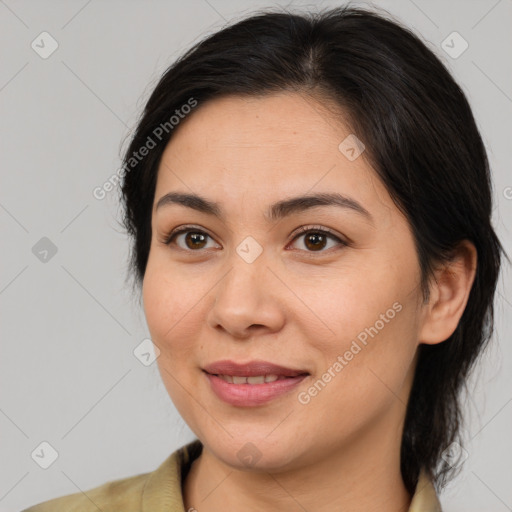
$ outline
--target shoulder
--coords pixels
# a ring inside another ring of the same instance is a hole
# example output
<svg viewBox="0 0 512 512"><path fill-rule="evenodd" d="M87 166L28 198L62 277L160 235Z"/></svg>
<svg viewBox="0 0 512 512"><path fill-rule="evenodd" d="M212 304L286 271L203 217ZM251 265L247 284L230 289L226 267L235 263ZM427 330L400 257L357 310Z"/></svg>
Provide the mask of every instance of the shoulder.
<svg viewBox="0 0 512 512"><path fill-rule="evenodd" d="M198 457L202 450L202 445L198 439L176 450L163 461L158 468L153 471L115 480L110 481L94 488L45 501L25 509L21 512L140 512L184 512L181 486L183 478L187 473L193 460Z"/></svg>
<svg viewBox="0 0 512 512"><path fill-rule="evenodd" d="M122 510L125 512L139 512L144 487L151 473L145 473L126 478L110 481L101 485L83 492L79 492L56 498L40 503L22 511L23 512L95 512L99 511L108 512Z"/></svg>
<svg viewBox="0 0 512 512"><path fill-rule="evenodd" d="M420 472L414 495L412 496L412 500L408 512L442 512L441 504L438 497L431 477L423 468Z"/></svg>

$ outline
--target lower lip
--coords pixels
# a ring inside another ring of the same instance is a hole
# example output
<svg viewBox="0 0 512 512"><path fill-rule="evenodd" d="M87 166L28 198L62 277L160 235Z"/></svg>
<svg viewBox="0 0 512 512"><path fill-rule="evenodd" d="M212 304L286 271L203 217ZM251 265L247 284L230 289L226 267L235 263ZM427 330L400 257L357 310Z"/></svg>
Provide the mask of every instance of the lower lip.
<svg viewBox="0 0 512 512"><path fill-rule="evenodd" d="M270 401L289 392L293 389L309 375L304 375L277 380L273 382L258 384L232 384L227 382L221 378L205 372L205 374L209 380L213 391L220 399L232 405L249 407L261 405Z"/></svg>

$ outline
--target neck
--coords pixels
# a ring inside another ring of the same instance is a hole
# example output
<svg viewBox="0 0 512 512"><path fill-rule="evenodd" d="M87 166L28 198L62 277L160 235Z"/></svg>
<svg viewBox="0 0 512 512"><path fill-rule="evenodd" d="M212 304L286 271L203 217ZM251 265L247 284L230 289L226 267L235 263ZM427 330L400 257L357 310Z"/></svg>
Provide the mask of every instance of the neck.
<svg viewBox="0 0 512 512"><path fill-rule="evenodd" d="M245 510L250 512L263 510L286 512L301 510L314 510L320 512L339 510L346 512L374 511L385 512L407 512L411 499L404 485L401 475L399 458L402 426L391 420L397 416L392 414L366 432L360 432L341 446L330 447L317 455L314 464L303 465L292 470L267 472L263 470L241 471L225 464L204 446L201 455L193 464L183 486L185 510L195 509L201 512L211 512L221 510Z"/></svg>

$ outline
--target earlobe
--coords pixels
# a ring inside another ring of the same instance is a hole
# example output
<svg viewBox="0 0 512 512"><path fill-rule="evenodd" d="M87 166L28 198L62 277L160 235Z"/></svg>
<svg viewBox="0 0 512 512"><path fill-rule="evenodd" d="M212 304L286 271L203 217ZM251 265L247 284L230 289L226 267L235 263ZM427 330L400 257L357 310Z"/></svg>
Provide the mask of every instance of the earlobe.
<svg viewBox="0 0 512 512"><path fill-rule="evenodd" d="M476 274L477 262L477 252L475 247L469 240L463 240L459 244L451 261L444 264L435 273L435 277L430 284L430 301L424 305L424 312L422 326L419 335L419 343L430 344L435 344L443 342L451 336L455 330L465 309Z"/></svg>

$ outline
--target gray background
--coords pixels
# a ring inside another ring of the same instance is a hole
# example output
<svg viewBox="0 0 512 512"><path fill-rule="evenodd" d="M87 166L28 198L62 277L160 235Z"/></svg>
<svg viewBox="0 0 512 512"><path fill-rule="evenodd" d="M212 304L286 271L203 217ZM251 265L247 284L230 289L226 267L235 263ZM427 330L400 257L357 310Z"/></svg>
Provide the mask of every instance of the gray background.
<svg viewBox="0 0 512 512"><path fill-rule="evenodd" d="M0 391L0 512L18 510L43 500L88 489L107 481L154 470L172 451L195 437L178 415L161 382L156 365L144 366L132 351L149 335L143 316L125 283L128 243L119 226L115 191L102 201L93 198L92 189L103 184L120 167L120 144L131 134L137 115L162 72L180 53L205 35L259 7L284 6L290 2L205 0L183 2L143 1L42 1L0 0L0 84L1 164L0 215L3 248L0 281L1 326ZM469 98L489 153L495 188L494 223L507 251L511 250L512 188L511 160L512 68L512 0L450 1L403 0L375 2L420 34L449 67ZM441 497L447 511L512 511L512 424L510 272L507 265L501 277L496 305L496 331L492 345L471 384L466 431L468 458L459 476ZM60 46L45 60L30 46L43 30L49 32ZM456 60L443 51L442 41L456 30L470 45ZM58 459L47 469L42 469L31 456L44 440L58 451ZM58 250L41 262L32 249L45 236ZM291 2L298 9L341 5L333 1L312 3Z"/></svg>

